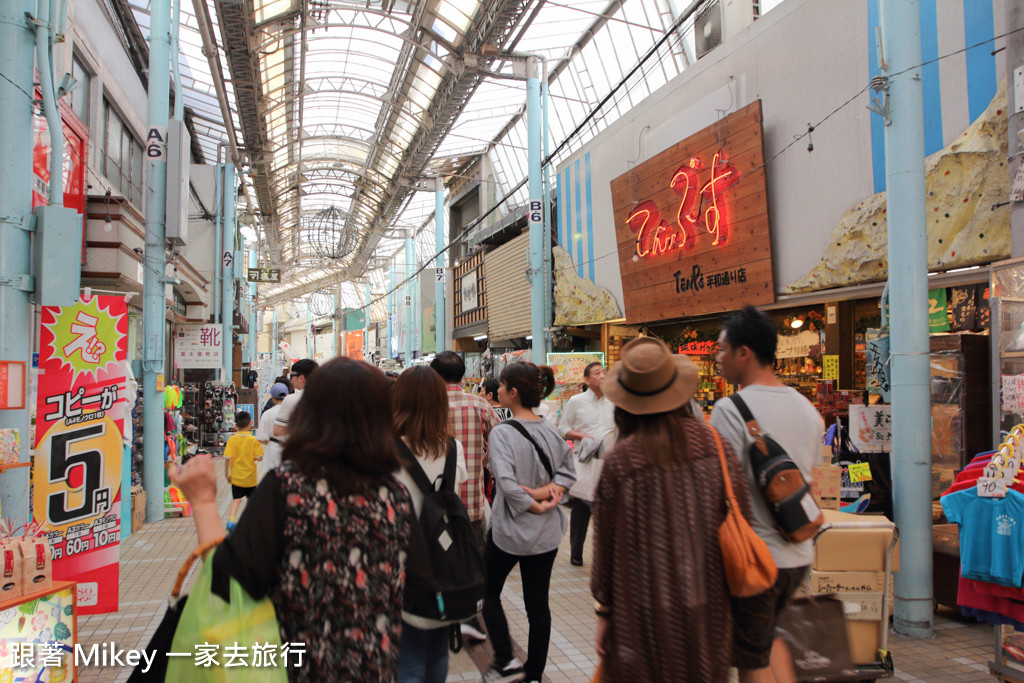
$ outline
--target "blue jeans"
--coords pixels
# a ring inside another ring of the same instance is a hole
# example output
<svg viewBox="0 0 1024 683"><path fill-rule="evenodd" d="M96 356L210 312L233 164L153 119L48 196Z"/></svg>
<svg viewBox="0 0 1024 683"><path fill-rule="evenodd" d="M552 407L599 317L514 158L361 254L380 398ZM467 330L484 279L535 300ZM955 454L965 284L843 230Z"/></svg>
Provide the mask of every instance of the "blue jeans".
<svg viewBox="0 0 1024 683"><path fill-rule="evenodd" d="M448 675L449 638L450 626L424 630L403 621L397 679L398 683L444 683Z"/></svg>

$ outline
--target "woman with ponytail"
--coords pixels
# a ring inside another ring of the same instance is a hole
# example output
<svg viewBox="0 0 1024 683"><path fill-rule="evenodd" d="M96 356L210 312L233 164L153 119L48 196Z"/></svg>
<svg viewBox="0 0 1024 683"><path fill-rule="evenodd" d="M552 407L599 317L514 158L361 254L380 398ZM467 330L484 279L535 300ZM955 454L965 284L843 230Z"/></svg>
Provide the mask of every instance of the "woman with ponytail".
<svg viewBox="0 0 1024 683"><path fill-rule="evenodd" d="M550 424L532 411L555 387L554 372L550 367L526 362L508 365L499 376L498 399L502 406L511 410L513 416L492 429L489 440L489 466L496 483L496 492L485 550L487 588L483 615L494 652L494 662L483 678L487 682L512 680L541 681L545 667L551 628L551 618L548 600L550 579L557 550L567 528L566 514L558 507L562 497L576 479L571 449ZM522 578L523 594L529 625L528 654L525 666L514 658L508 624L500 599L507 576L518 563Z"/></svg>

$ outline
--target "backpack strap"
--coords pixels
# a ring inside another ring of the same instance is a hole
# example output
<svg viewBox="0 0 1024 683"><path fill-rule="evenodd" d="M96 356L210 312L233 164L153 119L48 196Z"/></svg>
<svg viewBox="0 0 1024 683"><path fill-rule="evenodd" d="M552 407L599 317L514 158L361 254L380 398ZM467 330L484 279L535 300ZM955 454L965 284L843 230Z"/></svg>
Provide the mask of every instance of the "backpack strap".
<svg viewBox="0 0 1024 683"><path fill-rule="evenodd" d="M451 491L455 491L455 486L457 462L457 447L454 437L449 437L444 470L443 472L441 490Z"/></svg>
<svg viewBox="0 0 1024 683"><path fill-rule="evenodd" d="M738 409L750 435L754 440L754 444L763 455L767 456L768 452L768 448L765 442L758 423L744 400L736 393L728 397Z"/></svg>
<svg viewBox="0 0 1024 683"><path fill-rule="evenodd" d="M400 459L421 492L425 496L435 492L434 486L427 476L411 451L400 437L395 437L395 445ZM454 465L453 467L452 481L454 481ZM446 461L446 474L448 464Z"/></svg>
<svg viewBox="0 0 1024 683"><path fill-rule="evenodd" d="M551 481L554 481L554 472L552 466L547 457L534 438L528 432L524 426L517 419L509 419L502 423L510 426L515 429L531 443L536 451L541 463L548 474Z"/></svg>

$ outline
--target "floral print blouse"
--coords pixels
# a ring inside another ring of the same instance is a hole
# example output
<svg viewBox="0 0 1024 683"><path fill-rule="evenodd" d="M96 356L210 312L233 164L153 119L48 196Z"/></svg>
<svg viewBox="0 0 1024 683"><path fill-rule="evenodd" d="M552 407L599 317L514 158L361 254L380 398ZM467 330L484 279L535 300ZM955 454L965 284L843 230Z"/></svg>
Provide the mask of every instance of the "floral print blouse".
<svg viewBox="0 0 1024 683"><path fill-rule="evenodd" d="M413 515L409 492L391 476L359 494L336 496L323 478L313 482L287 461L267 475L250 500L236 528L213 555L213 591L227 599L230 576L236 579L254 599L269 596L275 608L283 643L305 643L304 666L288 668L289 681L394 681L397 669L406 552Z"/></svg>

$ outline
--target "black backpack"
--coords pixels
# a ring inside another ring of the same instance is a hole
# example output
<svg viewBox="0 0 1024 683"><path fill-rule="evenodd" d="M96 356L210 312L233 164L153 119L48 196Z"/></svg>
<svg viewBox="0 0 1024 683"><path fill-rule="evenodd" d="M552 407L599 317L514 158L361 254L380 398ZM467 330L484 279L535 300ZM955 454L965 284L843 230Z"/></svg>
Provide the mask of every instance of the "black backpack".
<svg viewBox="0 0 1024 683"><path fill-rule="evenodd" d="M401 461L424 496L417 524L414 526L408 555L403 609L408 613L430 619L461 622L473 617L482 611L485 593L484 561L464 505L455 490L457 455L455 440L450 438L440 490L436 489L403 441L396 438L396 447Z"/></svg>
<svg viewBox="0 0 1024 683"><path fill-rule="evenodd" d="M824 517L810 492L810 488L796 464L781 446L775 440L761 432L758 424L747 405L737 393L729 396L739 411L754 442L749 448L748 453L754 476L776 524L783 535L791 542L798 542L813 538L824 523Z"/></svg>

